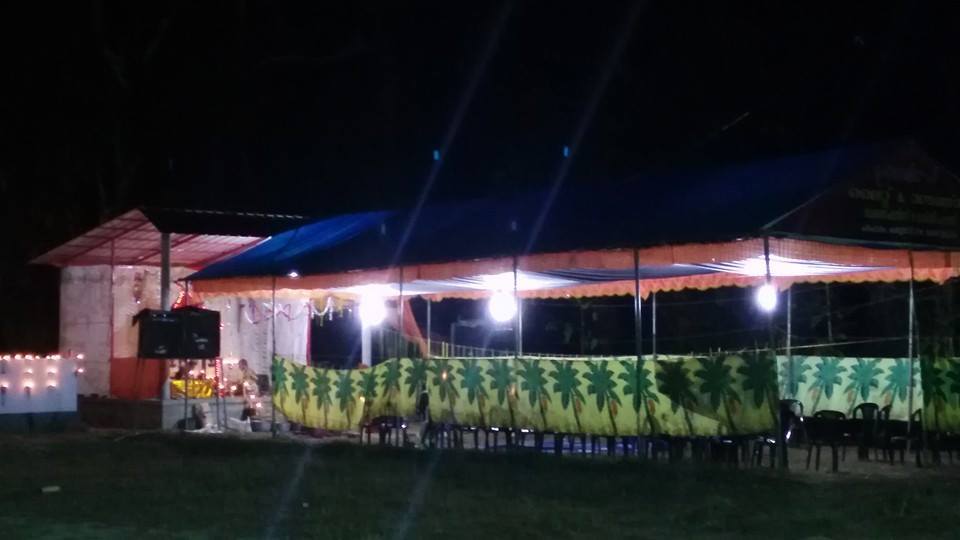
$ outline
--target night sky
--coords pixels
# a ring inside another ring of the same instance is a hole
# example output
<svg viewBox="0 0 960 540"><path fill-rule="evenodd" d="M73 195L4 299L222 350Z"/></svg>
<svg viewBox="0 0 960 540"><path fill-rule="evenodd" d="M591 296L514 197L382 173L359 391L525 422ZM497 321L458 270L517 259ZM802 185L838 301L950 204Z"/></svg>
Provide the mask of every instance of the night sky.
<svg viewBox="0 0 960 540"><path fill-rule="evenodd" d="M0 90L0 194L6 243L0 269L0 297L10 307L0 319L0 349L56 346L56 271L25 267L26 260L137 204L298 212L319 216L347 210L409 206L423 190L435 149L448 147L428 200L511 192L554 182L565 144L575 148L569 183L619 182L653 169L711 165L851 143L911 137L957 171L960 70L955 13L914 4L761 2L753 5L712 2L468 2L407 3L393 2L79 2L18 2L1 8L4 77Z"/></svg>

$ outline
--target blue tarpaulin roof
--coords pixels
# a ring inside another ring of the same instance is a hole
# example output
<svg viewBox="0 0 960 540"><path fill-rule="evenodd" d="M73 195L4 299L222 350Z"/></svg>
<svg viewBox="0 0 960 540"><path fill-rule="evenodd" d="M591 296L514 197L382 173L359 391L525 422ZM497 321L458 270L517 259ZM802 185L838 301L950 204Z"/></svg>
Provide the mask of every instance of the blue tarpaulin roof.
<svg viewBox="0 0 960 540"><path fill-rule="evenodd" d="M365 212L324 219L275 236L250 250L197 272L190 280L278 275L294 270L303 275L389 267L394 265L445 262L530 253L544 253L591 249L644 247L657 244L720 241L759 234L765 225L796 208L884 154L888 148L882 145L838 149L698 172L642 177L618 185L564 187L545 211L550 198L547 189L507 198L492 198L455 203L428 204L416 215L401 211ZM540 227L535 226L541 213L545 213Z"/></svg>

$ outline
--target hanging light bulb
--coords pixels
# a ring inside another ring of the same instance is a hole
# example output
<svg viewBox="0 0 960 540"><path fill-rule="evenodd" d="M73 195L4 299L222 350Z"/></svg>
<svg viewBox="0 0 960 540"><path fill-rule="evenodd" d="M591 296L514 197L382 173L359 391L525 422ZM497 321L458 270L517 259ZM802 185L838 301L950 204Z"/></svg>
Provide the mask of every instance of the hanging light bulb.
<svg viewBox="0 0 960 540"><path fill-rule="evenodd" d="M377 326L382 323L387 314L386 306L381 296L367 295L361 297L358 311L360 320L362 325L368 327Z"/></svg>
<svg viewBox="0 0 960 540"><path fill-rule="evenodd" d="M766 313L771 313L776 309L778 301L778 293L776 288L773 284L768 282L760 286L755 293L755 302L760 310Z"/></svg>
<svg viewBox="0 0 960 540"><path fill-rule="evenodd" d="M490 299L488 305L488 310L491 317L494 321L501 323L509 321L514 318L517 312L517 305L516 300L513 295L502 291L496 291Z"/></svg>

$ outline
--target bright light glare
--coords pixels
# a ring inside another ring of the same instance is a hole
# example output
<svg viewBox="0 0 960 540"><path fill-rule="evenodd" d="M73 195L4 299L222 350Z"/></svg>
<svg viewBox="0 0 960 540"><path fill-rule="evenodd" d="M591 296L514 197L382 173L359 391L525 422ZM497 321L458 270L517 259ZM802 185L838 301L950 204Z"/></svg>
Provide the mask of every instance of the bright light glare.
<svg viewBox="0 0 960 540"><path fill-rule="evenodd" d="M776 287L770 283L765 283L756 290L755 299L757 305L759 309L767 313L771 313L776 309L778 301L778 295Z"/></svg>
<svg viewBox="0 0 960 540"><path fill-rule="evenodd" d="M296 270L292 270L288 272L287 277L295 279L300 277L300 275Z"/></svg>
<svg viewBox="0 0 960 540"><path fill-rule="evenodd" d="M513 295L498 290L490 299L488 305L488 310L491 317L494 321L502 323L512 320L517 312L517 305L516 300Z"/></svg>
<svg viewBox="0 0 960 540"><path fill-rule="evenodd" d="M378 326L386 318L387 312L384 301L381 297L372 295L366 295L361 298L359 305L359 315L362 325L368 327Z"/></svg>

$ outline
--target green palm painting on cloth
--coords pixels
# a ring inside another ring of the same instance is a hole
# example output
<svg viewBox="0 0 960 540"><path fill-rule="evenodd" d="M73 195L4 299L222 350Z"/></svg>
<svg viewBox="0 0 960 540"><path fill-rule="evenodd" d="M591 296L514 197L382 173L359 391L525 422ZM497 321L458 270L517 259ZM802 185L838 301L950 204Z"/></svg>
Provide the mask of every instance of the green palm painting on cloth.
<svg viewBox="0 0 960 540"><path fill-rule="evenodd" d="M317 409L321 410L323 415L323 426L325 429L328 425L328 412L333 403L330 393L331 393L332 385L330 378L329 370L325 369L315 369L312 381L313 387L312 393L316 399L316 403Z"/></svg>
<svg viewBox="0 0 960 540"><path fill-rule="evenodd" d="M787 398L798 399L800 392L800 386L808 381L806 373L812 368L807 364L807 359L803 357L788 357L786 362L784 362L780 372L780 386Z"/></svg>
<svg viewBox="0 0 960 540"><path fill-rule="evenodd" d="M553 392L560 396L561 407L565 410L572 408L577 433L583 433L580 417L585 397L581 389L582 382L574 361L552 360L553 370L548 374L554 381L552 388Z"/></svg>
<svg viewBox="0 0 960 540"><path fill-rule="evenodd" d="M456 421L455 407L459 394L456 383L456 375L451 368L450 362L446 359L437 359L431 361L428 369L432 372L433 376L430 382L437 390L441 402L445 402L449 405L450 421Z"/></svg>
<svg viewBox="0 0 960 540"><path fill-rule="evenodd" d="M529 360L519 359L520 367L518 377L520 381L520 390L528 392L528 400L531 407L537 406L541 419L541 428L546 430L547 424L546 410L550 401L550 395L547 386L548 382L545 376L546 370L540 365L542 361L533 359Z"/></svg>
<svg viewBox="0 0 960 540"><path fill-rule="evenodd" d="M360 379L360 398L362 405L361 418L361 422L366 422L370 420L369 415L374 408L376 399L378 395L377 371L372 368L361 370Z"/></svg>
<svg viewBox="0 0 960 540"><path fill-rule="evenodd" d="M617 391L617 384L613 376L613 372L608 368L606 360L595 360L587 363L588 370L584 377L588 382L587 390L589 395L595 396L597 410L602 413L605 405L611 426L613 435L617 435L616 415L621 402L620 395Z"/></svg>
<svg viewBox="0 0 960 540"><path fill-rule="evenodd" d="M486 426L485 411L486 402L489 398L484 379L482 366L479 360L475 359L463 359L461 367L457 370L460 377L460 385L461 389L465 390L468 403L472 404L476 403L478 412L479 426Z"/></svg>
<svg viewBox="0 0 960 540"><path fill-rule="evenodd" d="M273 359L271 370L273 389L273 394L281 407L288 394L287 383L287 372L283 360L278 356Z"/></svg>
<svg viewBox="0 0 960 540"><path fill-rule="evenodd" d="M693 382L689 376L689 371L681 361L657 361L658 371L656 376L660 392L668 397L671 401L671 408L674 413L681 409L690 435L695 434L690 412L698 403L697 397L693 390Z"/></svg>
<svg viewBox="0 0 960 540"><path fill-rule="evenodd" d="M515 379L510 359L491 359L490 366L487 370L487 374L490 378L491 389L496 391L497 397L497 404L501 407L506 406L509 413L509 421L511 426L515 426L515 415L513 402L516 398Z"/></svg>
<svg viewBox="0 0 960 540"><path fill-rule="evenodd" d="M879 388L879 381L877 377L882 372L878 366L879 362L876 360L857 359L856 363L851 368L849 376L849 383L845 389L849 401L848 416L852 415L854 409L858 398L863 402L867 401L872 389Z"/></svg>
<svg viewBox="0 0 960 540"><path fill-rule="evenodd" d="M723 356L718 356L711 358L699 358L701 368L694 373L701 381L700 392L708 396L711 407L718 412L722 405L727 421L727 427L731 433L735 433L737 429L733 417L733 409L741 404L740 396L735 389L731 366L726 364Z"/></svg>
<svg viewBox="0 0 960 540"><path fill-rule="evenodd" d="M339 409L346 417L347 426L352 426L352 414L355 404L354 387L354 383L351 370L340 370L335 382L336 387L335 394L338 401Z"/></svg>
<svg viewBox="0 0 960 540"><path fill-rule="evenodd" d="M305 422L309 405L309 383L306 371L306 366L300 365L294 365L291 380L291 384L294 394L294 400L300 406L301 412L301 422Z"/></svg>
<svg viewBox="0 0 960 540"><path fill-rule="evenodd" d="M637 434L645 432L641 422L642 416L647 420L649 431L652 434L657 432L655 413L655 408L659 401L659 397L656 392L656 386L650 370L646 368L644 360L625 360L620 362L625 371L617 377L624 381L623 394L627 396L632 396L632 405L637 415ZM643 410L644 415L640 414Z"/></svg>
<svg viewBox="0 0 960 540"><path fill-rule="evenodd" d="M777 380L776 367L774 359L762 353L758 353L742 359L743 365L739 366L737 371L743 378L742 386L744 391L752 393L753 405L760 409L765 401L775 423L778 417Z"/></svg>
<svg viewBox="0 0 960 540"><path fill-rule="evenodd" d="M401 392L401 382L402 376L401 363L399 359L392 359L382 364L381 387L382 395L386 401L386 412L392 415L397 415L397 400Z"/></svg>
<svg viewBox="0 0 960 540"><path fill-rule="evenodd" d="M809 413L812 414L818 410L820 401L824 397L829 401L833 396L835 387L842 385L842 375L847 371L846 367L841 365L841 358L822 358L816 366L813 375L813 381L810 387L809 392L813 394L814 398L813 405Z"/></svg>
<svg viewBox="0 0 960 540"><path fill-rule="evenodd" d="M426 361L419 359L415 359L405 370L406 376L404 379L404 384L407 388L407 396L412 397L419 396L424 389L427 381L427 368Z"/></svg>
<svg viewBox="0 0 960 540"><path fill-rule="evenodd" d="M910 363L904 359L897 359L887 367L887 373L885 379L886 384L883 389L882 394L884 401L884 405L890 405L896 401L907 402L910 388Z"/></svg>

